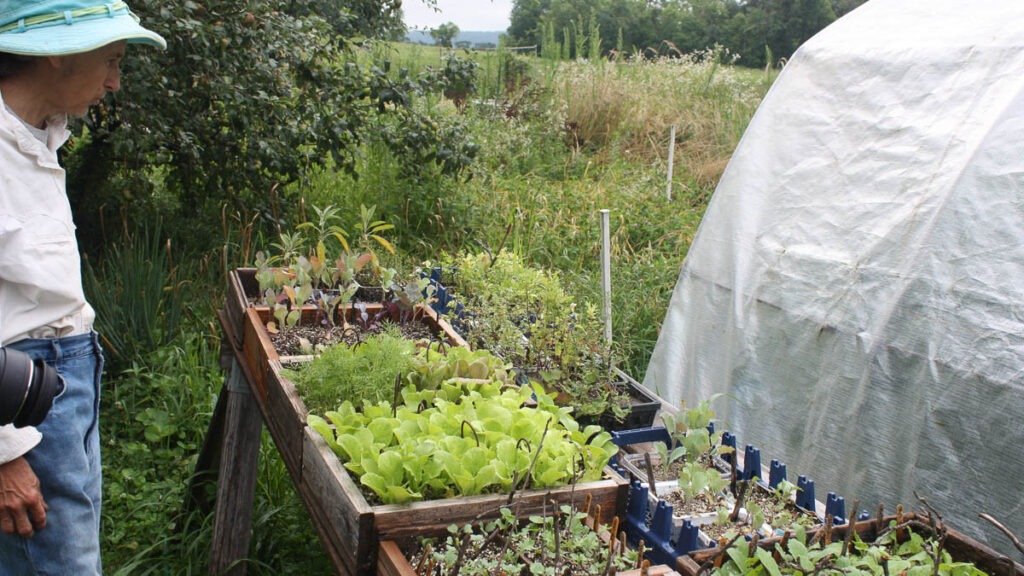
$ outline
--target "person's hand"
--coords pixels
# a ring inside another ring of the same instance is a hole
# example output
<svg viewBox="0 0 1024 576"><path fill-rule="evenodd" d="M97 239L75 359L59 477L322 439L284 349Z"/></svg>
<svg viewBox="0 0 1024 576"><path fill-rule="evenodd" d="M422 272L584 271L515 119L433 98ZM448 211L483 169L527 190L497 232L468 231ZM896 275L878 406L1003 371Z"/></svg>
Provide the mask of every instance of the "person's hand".
<svg viewBox="0 0 1024 576"><path fill-rule="evenodd" d="M45 527L47 506L40 490L40 483L27 461L22 457L0 465L0 531L11 534L19 534L24 537L32 537L35 531L41 530Z"/></svg>

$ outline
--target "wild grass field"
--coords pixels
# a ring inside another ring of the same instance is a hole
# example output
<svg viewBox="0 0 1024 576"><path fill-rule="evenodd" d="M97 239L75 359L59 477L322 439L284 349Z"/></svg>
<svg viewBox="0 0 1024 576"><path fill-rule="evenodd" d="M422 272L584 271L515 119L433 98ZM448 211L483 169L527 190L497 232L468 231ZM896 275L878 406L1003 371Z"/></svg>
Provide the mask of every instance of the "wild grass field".
<svg viewBox="0 0 1024 576"><path fill-rule="evenodd" d="M473 168L458 180L421 170L414 177L380 146L368 145L358 151L357 178L336 169L329 160L311 168L307 178L289 185L287 192L307 206L337 206L355 227L361 206L375 206L377 214L396 226L389 236L399 248L396 260L411 266L438 259L445 252L496 250L503 243L531 265L558 271L579 302L601 303L599 210L611 211L613 335L622 346L621 367L642 380L677 275L712 191L755 108L774 79L773 72L733 67L727 54L715 53L642 61L561 62L499 52L459 53L459 58L476 62L476 89L460 107L437 93L420 95L415 105L431 112L436 122L459 126L481 149ZM110 357L101 414L105 484L103 551L107 574L205 574L212 518L200 510L183 511L186 489L224 376L219 367L219 332L214 313L225 297L225 269L252 262L253 253L276 239L251 236L246 222L226 215L221 249L200 257L178 258L159 232L129 238L87 277L87 291L100 312ZM326 574L332 570L272 442L264 432L255 506L249 574ZM392 73L448 64L447 54L432 46L380 45L362 57L390 60ZM676 136L671 198L667 197L667 153L672 125ZM150 294L130 305L117 294Z"/></svg>

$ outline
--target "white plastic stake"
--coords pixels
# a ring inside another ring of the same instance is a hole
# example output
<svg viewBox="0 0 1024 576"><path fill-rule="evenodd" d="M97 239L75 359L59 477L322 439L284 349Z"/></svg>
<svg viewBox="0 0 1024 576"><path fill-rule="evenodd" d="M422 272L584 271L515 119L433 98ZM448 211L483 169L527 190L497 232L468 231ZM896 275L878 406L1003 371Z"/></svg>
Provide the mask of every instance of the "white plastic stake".
<svg viewBox="0 0 1024 576"><path fill-rule="evenodd" d="M670 131L670 139L668 155L668 164L667 177L666 196L667 200L671 201L672 197L673 167L676 130L676 126L672 124Z"/></svg>
<svg viewBox="0 0 1024 576"><path fill-rule="evenodd" d="M610 218L608 209L601 209L602 257L602 281L604 300L605 339L609 346L612 344L612 309L611 298L610 259Z"/></svg>

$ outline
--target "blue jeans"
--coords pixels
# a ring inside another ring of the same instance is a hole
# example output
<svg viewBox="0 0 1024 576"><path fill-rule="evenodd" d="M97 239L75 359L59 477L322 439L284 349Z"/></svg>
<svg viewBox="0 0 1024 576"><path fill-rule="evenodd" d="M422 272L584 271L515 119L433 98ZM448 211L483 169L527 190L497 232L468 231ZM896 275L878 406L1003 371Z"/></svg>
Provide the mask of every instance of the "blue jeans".
<svg viewBox="0 0 1024 576"><path fill-rule="evenodd" d="M97 334L93 332L59 339L30 339L18 341L8 346L27 353L34 358L41 358L61 374L66 388L57 396L44 422L37 428L43 435L42 441L25 456L40 481L42 494L48 506L46 527L29 539L0 532L0 576L45 575L87 576L101 573L99 534L101 507L101 471L98 421L100 377L103 365L103 358Z"/></svg>

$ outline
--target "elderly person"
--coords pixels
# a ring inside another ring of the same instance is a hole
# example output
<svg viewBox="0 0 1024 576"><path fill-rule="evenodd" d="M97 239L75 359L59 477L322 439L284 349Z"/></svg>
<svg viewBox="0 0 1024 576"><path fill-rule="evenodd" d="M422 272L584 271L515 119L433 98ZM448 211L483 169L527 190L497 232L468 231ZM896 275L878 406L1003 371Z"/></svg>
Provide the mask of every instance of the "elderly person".
<svg viewBox="0 0 1024 576"><path fill-rule="evenodd" d="M57 150L68 138L67 117L82 116L108 93L120 89L120 66L128 44L140 43L165 48L164 38L142 27L124 2L87 0L0 0L0 344L42 359L61 374L61 386L48 416L37 428L4 426L0 431L0 575L43 574L89 575L101 573L99 538L101 491L100 446L97 423L102 355L93 326L94 312L84 298L75 230L65 188L65 173L58 163Z"/></svg>

